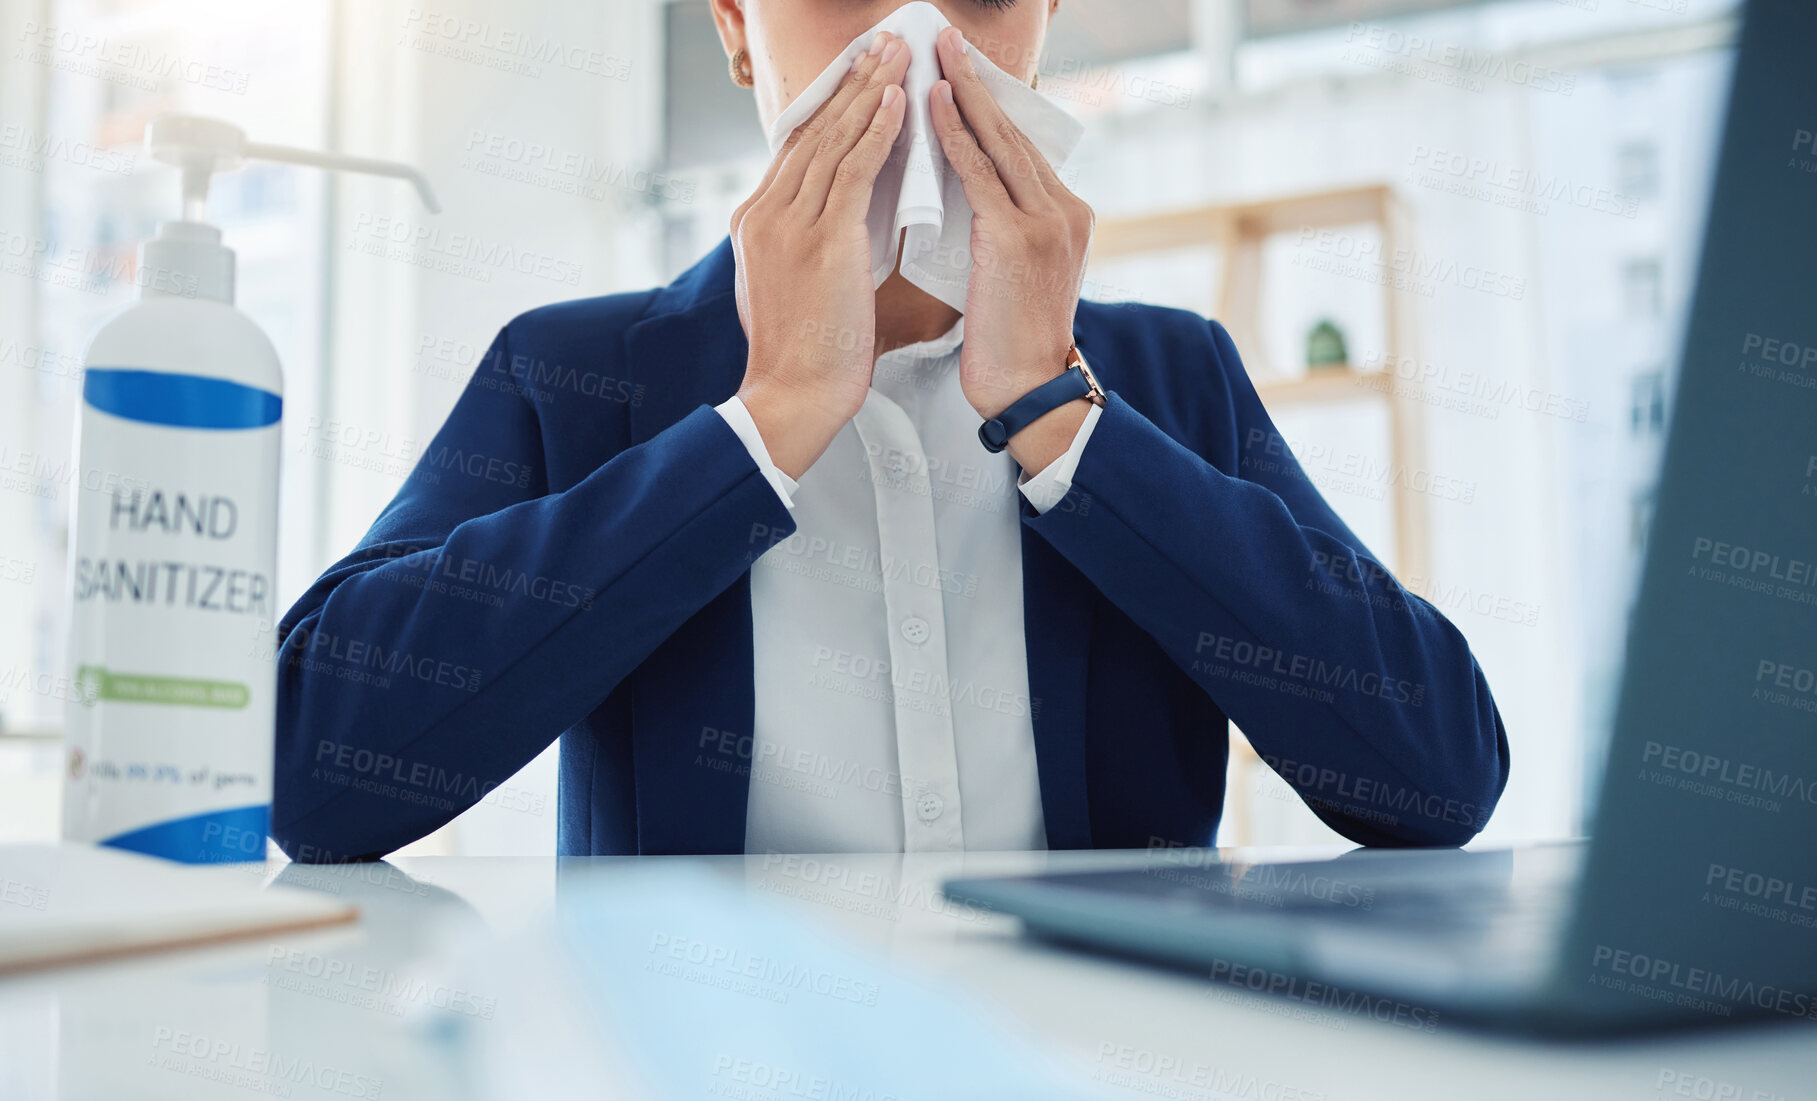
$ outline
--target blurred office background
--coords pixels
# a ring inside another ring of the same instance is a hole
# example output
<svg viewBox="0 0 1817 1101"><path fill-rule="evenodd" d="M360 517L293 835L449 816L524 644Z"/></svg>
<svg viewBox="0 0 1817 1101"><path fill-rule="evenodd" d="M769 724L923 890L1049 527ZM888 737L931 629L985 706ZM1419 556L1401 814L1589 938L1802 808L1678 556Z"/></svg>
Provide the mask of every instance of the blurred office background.
<svg viewBox="0 0 1817 1101"><path fill-rule="evenodd" d="M1064 0L1041 65L1041 87L1088 122L1087 138L1063 178L1099 212L1099 245L1086 296L1183 306L1226 319L1287 441L1338 510L1410 587L1431 599L1467 634L1492 684L1513 742L1514 774L1487 839L1571 836L1585 828L1662 432L1737 18L1734 0ZM664 283L714 245L767 162L749 93L731 86L704 0L0 0L0 841L52 838L58 830L67 514L77 480L71 444L83 349L98 325L132 300L134 248L177 209L177 177L141 151L145 120L172 108L239 122L257 140L413 161L430 175L446 209L431 217L396 183L257 164L217 179L209 211L239 255L238 303L272 336L287 370L279 607L360 538L440 424L497 328L530 306ZM483 854L552 852L555 828L553 747L493 797L411 851ZM1335 840L1238 742L1222 842Z"/></svg>

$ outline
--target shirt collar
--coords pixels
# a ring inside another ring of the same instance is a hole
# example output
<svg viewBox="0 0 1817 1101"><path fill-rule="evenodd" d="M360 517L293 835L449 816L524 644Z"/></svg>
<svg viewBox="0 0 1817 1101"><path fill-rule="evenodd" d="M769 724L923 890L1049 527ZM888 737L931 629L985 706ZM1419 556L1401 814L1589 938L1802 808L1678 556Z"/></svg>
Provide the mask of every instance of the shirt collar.
<svg viewBox="0 0 1817 1101"><path fill-rule="evenodd" d="M949 354L962 343L965 318L962 314L945 333L935 338L895 348L885 352L880 361L885 359L905 362L939 359Z"/></svg>

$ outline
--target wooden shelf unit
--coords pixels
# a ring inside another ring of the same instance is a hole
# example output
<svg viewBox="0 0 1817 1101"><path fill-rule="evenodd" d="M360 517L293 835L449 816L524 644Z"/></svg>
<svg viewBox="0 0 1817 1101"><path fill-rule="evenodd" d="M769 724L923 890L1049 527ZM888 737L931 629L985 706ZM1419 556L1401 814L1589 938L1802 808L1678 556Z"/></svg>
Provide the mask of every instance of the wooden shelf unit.
<svg viewBox="0 0 1817 1101"><path fill-rule="evenodd" d="M1367 385L1376 376L1349 368L1290 375L1270 365L1260 328L1264 243L1279 234L1343 226L1372 225L1378 229L1384 258L1413 247L1405 210L1390 186L1374 185L1236 203L1204 206L1099 222L1091 248L1095 260L1207 246L1217 250L1215 292L1205 311L1228 329L1264 402L1273 410L1302 404L1368 400L1386 402L1390 425L1390 464L1398 474L1390 496L1394 506L1395 551L1388 564L1398 576L1423 588L1427 580L1429 535L1427 498L1412 487L1411 473L1424 469L1424 406L1416 380L1392 379L1389 386ZM1414 297L1396 291L1388 279L1381 280L1385 363L1416 359Z"/></svg>

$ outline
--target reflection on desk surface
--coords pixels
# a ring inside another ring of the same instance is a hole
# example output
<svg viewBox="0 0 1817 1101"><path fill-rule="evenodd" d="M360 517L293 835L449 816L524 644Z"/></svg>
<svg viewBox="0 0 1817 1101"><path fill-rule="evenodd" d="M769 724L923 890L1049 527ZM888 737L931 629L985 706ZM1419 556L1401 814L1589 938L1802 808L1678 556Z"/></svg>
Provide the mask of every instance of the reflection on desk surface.
<svg viewBox="0 0 1817 1101"><path fill-rule="evenodd" d="M1053 949L1021 938L1013 919L948 903L937 889L946 877L1152 866L1151 852L633 858L418 858L340 867L268 866L265 878L358 902L363 920L352 928L0 981L0 1096L30 1098L283 1096L337 1098L588 1097L911 1098L905 1087L934 1081L950 1097L1064 1097L1226 1099L1588 1098L1641 1101L1680 1096L1803 1099L1817 1079L1817 1044L1799 1027L1569 1047L1542 1047L1460 1031L1441 1018L1431 1031ZM1264 858L1334 858L1341 850L1175 852L1172 861L1241 868ZM814 1020L849 1047L827 1052L823 1036L790 1033L793 1020ZM863 1043L898 1055L863 1064L849 1046ZM1025 1086L1003 1086L1004 1077L1032 1067Z"/></svg>

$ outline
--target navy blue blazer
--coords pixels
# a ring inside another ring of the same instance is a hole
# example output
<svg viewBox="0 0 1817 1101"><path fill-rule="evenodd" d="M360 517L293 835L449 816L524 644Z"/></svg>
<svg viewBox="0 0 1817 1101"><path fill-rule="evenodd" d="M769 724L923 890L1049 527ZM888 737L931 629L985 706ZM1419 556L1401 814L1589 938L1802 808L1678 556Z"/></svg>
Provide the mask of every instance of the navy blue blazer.
<svg viewBox="0 0 1817 1101"><path fill-rule="evenodd" d="M355 549L303 594L278 627L279 716L272 835L295 860L375 858L426 834L483 798L524 800L500 784L559 736L559 847L562 854L742 853L754 703L750 564L796 525L733 432L711 407L738 390L748 349L735 307L729 239L668 287L557 304L529 311L505 325L406 482ZM1188 311L1081 301L1075 337L1110 395L1066 498L1042 515L1019 496L1029 689L1046 835L1054 849L1213 843L1224 799L1230 718L1323 820L1354 841L1378 845L1460 845L1480 831L1507 782L1509 750L1501 718L1465 638L1439 611L1401 586L1327 505L1275 431L1223 327Z"/></svg>

